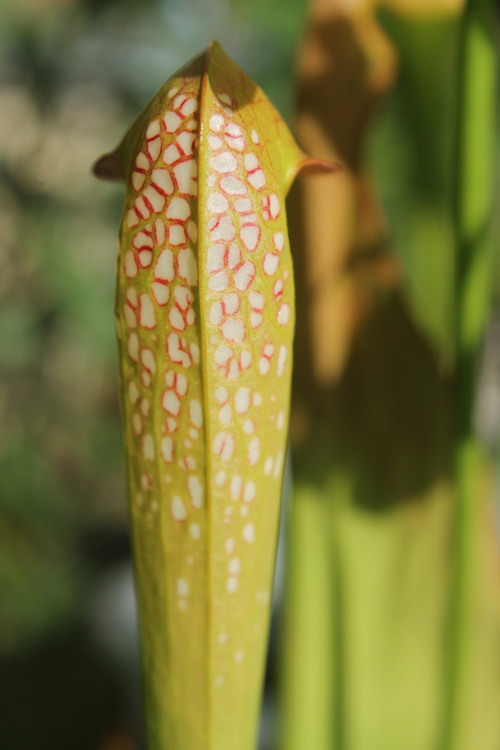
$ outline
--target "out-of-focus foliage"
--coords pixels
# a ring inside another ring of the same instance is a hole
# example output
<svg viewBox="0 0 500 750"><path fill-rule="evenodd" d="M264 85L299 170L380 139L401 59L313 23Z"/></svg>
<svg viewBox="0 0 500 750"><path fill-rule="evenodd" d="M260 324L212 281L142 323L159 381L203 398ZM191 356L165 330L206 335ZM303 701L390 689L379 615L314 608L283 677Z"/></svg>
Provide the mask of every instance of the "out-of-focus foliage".
<svg viewBox="0 0 500 750"><path fill-rule="evenodd" d="M489 181L495 68L488 24L485 35L485 65L473 80L460 77L458 21L449 18L412 20L385 12L382 26L368 3L315 0L299 54L297 133L300 145L314 157L342 160L344 172L297 185L291 215L291 240L296 249L297 298L304 306L297 318L292 435L295 492L290 517L284 632L284 749L365 750L496 747L499 740L500 653L499 562L488 468L470 424L475 384L474 358L482 342L485 304L490 309L488 274L470 276L485 236L493 202ZM474 151L482 170L468 168L467 182L460 186L462 154L456 140L457 111L465 119L482 104ZM480 194L481 233L465 246L454 225L461 218L455 198L459 191L462 210ZM460 347L466 297L475 324L465 357ZM468 86L467 106L456 107L463 85ZM474 99L482 83L488 92ZM383 209L376 198L382 187Z"/></svg>

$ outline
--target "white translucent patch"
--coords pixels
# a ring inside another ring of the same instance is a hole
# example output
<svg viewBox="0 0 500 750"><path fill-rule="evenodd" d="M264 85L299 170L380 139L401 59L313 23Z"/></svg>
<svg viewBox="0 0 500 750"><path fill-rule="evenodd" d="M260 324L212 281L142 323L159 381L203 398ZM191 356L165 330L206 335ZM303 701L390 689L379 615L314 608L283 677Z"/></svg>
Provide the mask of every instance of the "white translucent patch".
<svg viewBox="0 0 500 750"><path fill-rule="evenodd" d="M221 329L223 335L226 340L241 343L245 338L245 325L243 319L228 319L222 324Z"/></svg>
<svg viewBox="0 0 500 750"><path fill-rule="evenodd" d="M162 439L161 444L161 453L163 458L166 463L172 463L174 459L174 446L173 439L169 436L167 436Z"/></svg>
<svg viewBox="0 0 500 750"><path fill-rule="evenodd" d="M232 243L229 248L228 254L228 258L227 260L229 269L232 270L240 264L241 260L241 251L239 247L236 243Z"/></svg>
<svg viewBox="0 0 500 750"><path fill-rule="evenodd" d="M255 539L255 529L254 524L250 523L245 525L242 534L244 540L249 544L253 543Z"/></svg>
<svg viewBox="0 0 500 750"><path fill-rule="evenodd" d="M210 213L219 214L225 213L229 207L228 201L224 195L220 193L212 193L208 196L207 203L207 207Z"/></svg>
<svg viewBox="0 0 500 750"><path fill-rule="evenodd" d="M142 439L142 452L144 459L149 461L153 461L155 457L155 449L153 436L150 434L145 434Z"/></svg>
<svg viewBox="0 0 500 750"><path fill-rule="evenodd" d="M252 201L248 198L237 198L234 202L234 207L237 212L243 214L251 212L253 209Z"/></svg>
<svg viewBox="0 0 500 750"><path fill-rule="evenodd" d="M132 416L132 426L134 430L134 431L138 436L142 431L142 420L140 414L136 413Z"/></svg>
<svg viewBox="0 0 500 750"><path fill-rule="evenodd" d="M248 350L244 350L241 352L240 359L240 364L242 369L244 370L249 368L251 364L252 360L252 355L250 351Z"/></svg>
<svg viewBox="0 0 500 750"><path fill-rule="evenodd" d="M223 291L227 288L228 284L228 274L224 271L220 271L210 277L208 282L209 288L213 291Z"/></svg>
<svg viewBox="0 0 500 750"><path fill-rule="evenodd" d="M135 206L136 210L140 215L144 219L148 219L151 215L150 211L146 205L142 196L139 196L135 202Z"/></svg>
<svg viewBox="0 0 500 750"><path fill-rule="evenodd" d="M152 185L149 185L144 192L144 196L148 201L152 208L155 213L159 213L162 211L165 204L165 196L161 195Z"/></svg>
<svg viewBox="0 0 500 750"><path fill-rule="evenodd" d="M238 414L244 414L249 409L251 402L250 392L250 388L246 387L240 387L234 397L235 409Z"/></svg>
<svg viewBox="0 0 500 750"><path fill-rule="evenodd" d="M238 500L243 486L243 481L241 475L235 475L232 479L230 483L230 495L233 500Z"/></svg>
<svg viewBox="0 0 500 750"><path fill-rule="evenodd" d="M215 132L221 132L224 122L224 118L219 114L215 114L210 117L209 124L211 129Z"/></svg>
<svg viewBox="0 0 500 750"><path fill-rule="evenodd" d="M144 170L148 170L150 165L149 161L147 157L144 152L140 151L136 158L135 165L140 169Z"/></svg>
<svg viewBox="0 0 500 750"><path fill-rule="evenodd" d="M222 471L217 472L214 479L216 486L221 487L222 487L225 481L226 477L226 472L222 470Z"/></svg>
<svg viewBox="0 0 500 750"><path fill-rule="evenodd" d="M231 358L233 354L232 349L225 345L220 345L215 352L215 360L217 364L221 367L225 366Z"/></svg>
<svg viewBox="0 0 500 750"><path fill-rule="evenodd" d="M129 287L126 293L126 297L127 301L135 307L137 306L138 302L138 297L137 290L133 287Z"/></svg>
<svg viewBox="0 0 500 750"><path fill-rule="evenodd" d="M189 159L174 166L173 170L176 182L180 193L185 195L196 196L197 194L197 184L196 180L197 174L197 165L195 159Z"/></svg>
<svg viewBox="0 0 500 750"><path fill-rule="evenodd" d="M220 457L222 461L226 462L230 460L233 454L234 448L234 438L230 433L220 432L215 435L213 443L213 452Z"/></svg>
<svg viewBox="0 0 500 750"><path fill-rule="evenodd" d="M176 139L176 143L184 155L191 155L194 151L196 139L197 138L196 134L188 131L182 131Z"/></svg>
<svg viewBox="0 0 500 750"><path fill-rule="evenodd" d="M204 496L204 489L199 479L196 475L190 475L187 482L188 490L192 503L195 508L201 508L203 504Z"/></svg>
<svg viewBox="0 0 500 750"><path fill-rule="evenodd" d="M241 238L247 249L252 252L255 250L258 244L260 236L260 228L256 225L251 224L242 226L240 233Z"/></svg>
<svg viewBox="0 0 500 750"><path fill-rule="evenodd" d="M227 554L232 554L235 548L235 540L232 538L227 538L225 542L224 547Z"/></svg>
<svg viewBox="0 0 500 750"><path fill-rule="evenodd" d="M167 133L174 133L178 128L182 120L182 119L176 112L168 111L164 117L164 121L165 129Z"/></svg>
<svg viewBox="0 0 500 750"><path fill-rule="evenodd" d="M243 427L243 431L247 434L252 434L254 430L254 425L252 420L248 419L244 421Z"/></svg>
<svg viewBox="0 0 500 750"><path fill-rule="evenodd" d="M213 217L212 221L209 224L211 242L216 242L221 240L226 241L231 241L236 236L236 229L231 219L228 215L224 215L217 217Z"/></svg>
<svg viewBox="0 0 500 750"><path fill-rule="evenodd" d="M186 235L183 227L179 224L175 224L170 226L168 230L169 240L169 244L175 247L175 246L184 245L186 242Z"/></svg>
<svg viewBox="0 0 500 750"><path fill-rule="evenodd" d="M236 177L232 176L224 177L220 180L220 185L224 192L230 195L234 195L243 196L247 194L247 189L245 183L240 179Z"/></svg>
<svg viewBox="0 0 500 750"><path fill-rule="evenodd" d="M128 278L134 278L137 274L138 270L133 251L129 250L125 255L124 268L126 274Z"/></svg>
<svg viewBox="0 0 500 750"><path fill-rule="evenodd" d="M278 232L274 234L273 239L274 244L276 249L281 253L284 247L285 241L285 237L283 232Z"/></svg>
<svg viewBox="0 0 500 750"><path fill-rule="evenodd" d="M175 301L177 305L181 310L186 311L193 302L194 298L191 292L187 287L180 285L175 287L174 295Z"/></svg>
<svg viewBox="0 0 500 750"><path fill-rule="evenodd" d="M215 325L219 325L222 321L224 316L221 302L217 301L212 304L209 311L209 319L211 323Z"/></svg>
<svg viewBox="0 0 500 750"><path fill-rule="evenodd" d="M196 99L192 98L188 98L180 108L181 113L185 116L188 116L192 114L197 110L198 106Z"/></svg>
<svg viewBox="0 0 500 750"><path fill-rule="evenodd" d="M200 361L200 350L198 344L194 342L193 342L189 344L189 350L192 360L197 365Z"/></svg>
<svg viewBox="0 0 500 750"><path fill-rule="evenodd" d="M171 195L174 191L174 185L170 174L168 169L162 168L156 168L152 170L151 176L151 180L152 184L156 187L162 192L167 195Z"/></svg>
<svg viewBox="0 0 500 750"><path fill-rule="evenodd" d="M160 154L161 150L161 138L156 138L148 142L147 147L148 154L149 154L152 162L156 161L156 160Z"/></svg>
<svg viewBox="0 0 500 750"><path fill-rule="evenodd" d="M155 219L154 229L156 244L160 246L164 243L165 237L165 225L162 219L159 218Z"/></svg>
<svg viewBox="0 0 500 750"><path fill-rule="evenodd" d="M258 461L260 456L260 441L258 437L253 437L250 441L248 448L248 461L251 466L255 466Z"/></svg>
<svg viewBox="0 0 500 750"><path fill-rule="evenodd" d="M176 373L174 377L175 391L179 396L183 396L187 393L188 387L188 379L184 373Z"/></svg>
<svg viewBox="0 0 500 750"><path fill-rule="evenodd" d="M133 188L137 191L141 189L144 184L146 177L144 173L136 171L134 171L131 179Z"/></svg>
<svg viewBox="0 0 500 750"><path fill-rule="evenodd" d="M281 325L285 325L289 322L290 318L290 312L291 314L290 306L285 302L280 308L277 314L277 322Z"/></svg>
<svg viewBox="0 0 500 750"><path fill-rule="evenodd" d="M196 523L192 523L189 527L189 532L191 537L196 540L200 538L201 536L201 529L200 525Z"/></svg>
<svg viewBox="0 0 500 750"><path fill-rule="evenodd" d="M264 467L264 471L265 475L270 475L272 471L273 467L274 461L272 457L268 457L265 462Z"/></svg>
<svg viewBox="0 0 500 750"><path fill-rule="evenodd" d="M138 225L139 221L138 217L136 213L133 209L130 209L127 213L126 218L126 222L128 227L131 228Z"/></svg>
<svg viewBox="0 0 500 750"><path fill-rule="evenodd" d="M269 197L269 208L271 216L274 220L279 215L280 209L280 205L279 200L276 194L272 193Z"/></svg>
<svg viewBox="0 0 500 750"><path fill-rule="evenodd" d="M176 163L181 158L181 154L179 149L176 144L170 144L165 150L163 156L164 161L167 165L171 165Z"/></svg>
<svg viewBox="0 0 500 750"><path fill-rule="evenodd" d="M278 300L282 297L284 288L284 283L282 279L278 279L275 283L273 287L273 293L277 300Z"/></svg>
<svg viewBox="0 0 500 750"><path fill-rule="evenodd" d="M277 366L277 375L280 376L283 374L287 356L287 349L285 345L282 345L279 350Z"/></svg>
<svg viewBox="0 0 500 750"><path fill-rule="evenodd" d="M187 200L179 196L175 196L170 202L167 208L166 214L167 218L172 220L185 221L190 215L191 211L190 206Z"/></svg>
<svg viewBox="0 0 500 750"><path fill-rule="evenodd" d="M237 137L229 135L226 135L225 138L226 143L233 149L239 152L243 151L245 147L245 139L241 136Z"/></svg>
<svg viewBox="0 0 500 750"><path fill-rule="evenodd" d="M241 267L234 273L233 280L236 287L239 291L246 291L252 283L254 279L256 271L255 266L251 261L245 261Z"/></svg>
<svg viewBox="0 0 500 750"><path fill-rule="evenodd" d="M284 426L285 420L285 415L283 411L279 411L276 422L276 426L278 430L282 430Z"/></svg>
<svg viewBox="0 0 500 750"><path fill-rule="evenodd" d="M182 500L179 496L175 496L172 498L171 509L172 515L175 521L183 521L186 519L187 515L185 506Z"/></svg>
<svg viewBox="0 0 500 750"><path fill-rule="evenodd" d="M192 425L197 428L201 428L203 421L203 412L202 407L200 402L196 400L191 400L189 404L189 415Z"/></svg>
<svg viewBox="0 0 500 750"><path fill-rule="evenodd" d="M187 597L189 594L189 585L185 578L178 578L176 582L177 594L181 597Z"/></svg>
<svg viewBox="0 0 500 750"><path fill-rule="evenodd" d="M195 256L193 252L190 248L186 248L179 250L177 258L178 276L183 279L191 286L197 285L198 281L198 270Z"/></svg>
<svg viewBox="0 0 500 750"><path fill-rule="evenodd" d="M140 314L139 318L141 326L145 328L150 329L154 328L156 324L155 314L153 304L148 294L145 293L140 295Z"/></svg>
<svg viewBox="0 0 500 750"><path fill-rule="evenodd" d="M228 150L217 155L210 157L209 164L215 171L221 174L227 174L236 171L237 167L237 162L235 157Z"/></svg>
<svg viewBox="0 0 500 750"><path fill-rule="evenodd" d="M256 495L256 484L252 481L248 481L245 486L243 496L243 500L247 503L252 502ZM252 438L251 444L253 440L258 442L258 438ZM260 446L257 444L257 450L260 450Z"/></svg>
<svg viewBox="0 0 500 750"><path fill-rule="evenodd" d="M245 154L244 159L244 164L247 171L250 171L259 168L259 163L258 159L255 154L250 152Z"/></svg>
<svg viewBox="0 0 500 750"><path fill-rule="evenodd" d="M171 327L175 330L181 332L185 330L186 326L186 322L180 310L176 307L172 307L169 312L168 317L169 322Z"/></svg>
<svg viewBox="0 0 500 750"><path fill-rule="evenodd" d="M240 574L241 568L241 564L239 559L238 558L234 558L228 562L228 570L231 574L236 575Z"/></svg>
<svg viewBox="0 0 500 750"><path fill-rule="evenodd" d="M168 301L169 297L169 290L165 283L154 282L151 286L153 294L158 304L161 306L165 305Z"/></svg>
<svg viewBox="0 0 500 750"><path fill-rule="evenodd" d="M140 394L139 390L134 382L130 382L128 386L128 398L132 405L135 405L138 399Z"/></svg>
<svg viewBox="0 0 500 750"><path fill-rule="evenodd" d="M174 416L178 416L180 409L180 400L176 393L172 390L168 390L163 393L162 399L162 406L165 411L170 414Z"/></svg>
<svg viewBox="0 0 500 750"><path fill-rule="evenodd" d="M265 273L269 276L271 276L277 272L280 261L280 256L275 253L266 253L263 260L262 265Z"/></svg>
<svg viewBox="0 0 500 750"><path fill-rule="evenodd" d="M128 338L127 345L127 349L128 353L132 360L138 361L139 357L139 341L138 337L136 333L131 333Z"/></svg>
<svg viewBox="0 0 500 750"><path fill-rule="evenodd" d="M252 309L258 310L262 310L265 305L265 299L263 295L259 292L251 291L248 297Z"/></svg>
<svg viewBox="0 0 500 750"><path fill-rule="evenodd" d="M222 425L226 426L230 424L232 420L232 410L230 404L226 403L219 411L219 420Z"/></svg>
<svg viewBox="0 0 500 750"><path fill-rule="evenodd" d="M219 244L215 244L210 246L208 250L207 269L211 272L222 269L224 265L224 258L225 250L224 246Z"/></svg>
<svg viewBox="0 0 500 750"><path fill-rule="evenodd" d="M139 261L140 264L142 268L147 268L151 264L152 258L152 251L150 250L141 250L138 255Z"/></svg>
<svg viewBox="0 0 500 750"><path fill-rule="evenodd" d="M223 141L220 137L216 136L209 136L208 140L209 146L211 149L215 151L219 149L224 145Z"/></svg>
<svg viewBox="0 0 500 750"><path fill-rule="evenodd" d="M253 142L253 143L258 144L260 143L260 139L258 133L254 128L251 132L251 138Z"/></svg>
<svg viewBox="0 0 500 750"><path fill-rule="evenodd" d="M152 373L154 373L156 369L156 361L153 352L148 348L142 350L141 355L141 361L144 366Z"/></svg>
<svg viewBox="0 0 500 750"><path fill-rule="evenodd" d="M227 580L226 585L226 589L229 593L235 593L238 587L238 581L237 577L229 577Z"/></svg>
<svg viewBox="0 0 500 750"><path fill-rule="evenodd" d="M240 308L240 301L239 296L235 293L230 293L224 297L223 302L224 313L231 316L238 312Z"/></svg>
<svg viewBox="0 0 500 750"><path fill-rule="evenodd" d="M218 402L218 403L223 404L228 400L229 395L227 390L224 386L220 386L216 389L215 393L215 397Z"/></svg>
<svg viewBox="0 0 500 750"><path fill-rule="evenodd" d="M266 184L266 180L265 175L262 169L258 169L248 175L248 180L253 187L257 190L262 189Z"/></svg>

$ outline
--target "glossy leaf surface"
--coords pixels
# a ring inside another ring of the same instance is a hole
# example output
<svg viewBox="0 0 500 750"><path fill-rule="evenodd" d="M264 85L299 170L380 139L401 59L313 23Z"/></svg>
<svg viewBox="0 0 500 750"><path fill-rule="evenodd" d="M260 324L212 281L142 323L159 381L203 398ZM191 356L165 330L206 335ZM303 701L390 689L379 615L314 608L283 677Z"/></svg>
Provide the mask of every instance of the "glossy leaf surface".
<svg viewBox="0 0 500 750"><path fill-rule="evenodd" d="M241 750L254 747L264 665L288 417L294 311L293 277L287 234L284 198L292 179L305 160L279 116L261 90L215 44L170 79L134 123L116 152L99 160L94 171L102 176L125 176L126 192L119 254L116 308L119 335L124 419L142 645L148 743L149 750Z"/></svg>

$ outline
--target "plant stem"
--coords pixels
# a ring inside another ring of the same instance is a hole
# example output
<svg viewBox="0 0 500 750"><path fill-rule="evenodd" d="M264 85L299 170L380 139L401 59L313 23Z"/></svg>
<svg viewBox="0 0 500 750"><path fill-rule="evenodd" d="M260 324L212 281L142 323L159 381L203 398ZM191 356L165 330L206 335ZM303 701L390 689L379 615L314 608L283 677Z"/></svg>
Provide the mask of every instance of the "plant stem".
<svg viewBox="0 0 500 750"><path fill-rule="evenodd" d="M475 598L478 527L480 505L477 493L480 465L473 427L473 410L478 353L481 345L490 305L490 285L492 273L492 255L489 234L491 213L494 142L495 84L494 17L492 0L468 0L463 16L459 46L459 72L457 106L456 169L454 207L455 251L455 352L456 374L454 402L453 464L456 504L454 536L454 567L452 574L449 656L445 701L443 732L439 746L443 750L455 750L466 741L461 732L461 723L466 711L472 635L472 616Z"/></svg>

